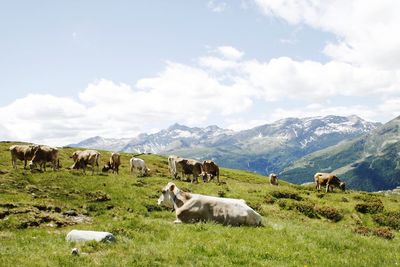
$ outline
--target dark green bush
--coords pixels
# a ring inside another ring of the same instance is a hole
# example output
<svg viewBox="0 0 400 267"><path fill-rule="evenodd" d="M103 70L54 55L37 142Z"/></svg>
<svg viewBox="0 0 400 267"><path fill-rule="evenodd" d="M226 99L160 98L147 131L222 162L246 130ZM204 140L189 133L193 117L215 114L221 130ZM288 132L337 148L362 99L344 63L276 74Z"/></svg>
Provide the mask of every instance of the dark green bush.
<svg viewBox="0 0 400 267"><path fill-rule="evenodd" d="M279 199L277 202L279 206L283 209L290 210L295 210L301 213L310 218L318 218L318 216L315 211L314 208L314 204L313 204L309 202L300 201L302 202L297 202L284 199Z"/></svg>
<svg viewBox="0 0 400 267"><path fill-rule="evenodd" d="M387 226L397 230L400 230L400 211L393 211L391 212L385 212L381 214L374 215L373 218L375 222L382 226Z"/></svg>
<svg viewBox="0 0 400 267"><path fill-rule="evenodd" d="M357 211L363 213L367 213L374 214L382 212L384 208L384 206L381 200L379 199L374 199L369 202L367 202L356 204L355 209Z"/></svg>
<svg viewBox="0 0 400 267"><path fill-rule="evenodd" d="M303 199L302 198L298 193L291 191L285 190L287 191L272 191L271 194L273 197L281 199L281 198L292 199L299 201Z"/></svg>
<svg viewBox="0 0 400 267"><path fill-rule="evenodd" d="M280 208L285 209L290 209L291 205L291 202L290 204L289 200L284 199L280 199L276 201L276 202Z"/></svg>
<svg viewBox="0 0 400 267"><path fill-rule="evenodd" d="M275 200L274 198L269 195L266 195L264 198L264 203L269 204L274 204Z"/></svg>
<svg viewBox="0 0 400 267"><path fill-rule="evenodd" d="M317 213L323 217L324 217L335 222L340 221L343 217L343 216L336 208L330 207L316 207L314 208L316 212Z"/></svg>
<svg viewBox="0 0 400 267"><path fill-rule="evenodd" d="M393 239L395 235L394 234L390 229L386 228L381 228L383 227L377 228L371 228L363 226L361 226L354 229L353 230L355 233L366 236L374 235L380 237L387 239Z"/></svg>
<svg viewBox="0 0 400 267"><path fill-rule="evenodd" d="M314 204L307 202L294 202L293 204L293 208L303 214L310 218L318 218L318 216L314 209Z"/></svg>

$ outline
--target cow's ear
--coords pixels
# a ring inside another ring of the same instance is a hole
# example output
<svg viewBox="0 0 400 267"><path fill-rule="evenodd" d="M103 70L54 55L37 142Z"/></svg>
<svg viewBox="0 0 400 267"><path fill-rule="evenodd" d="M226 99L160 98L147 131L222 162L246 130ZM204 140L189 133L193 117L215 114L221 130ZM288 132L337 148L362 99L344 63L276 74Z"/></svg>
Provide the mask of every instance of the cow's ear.
<svg viewBox="0 0 400 267"><path fill-rule="evenodd" d="M175 185L173 184L171 185L170 185L169 189L170 191L174 191L175 187Z"/></svg>

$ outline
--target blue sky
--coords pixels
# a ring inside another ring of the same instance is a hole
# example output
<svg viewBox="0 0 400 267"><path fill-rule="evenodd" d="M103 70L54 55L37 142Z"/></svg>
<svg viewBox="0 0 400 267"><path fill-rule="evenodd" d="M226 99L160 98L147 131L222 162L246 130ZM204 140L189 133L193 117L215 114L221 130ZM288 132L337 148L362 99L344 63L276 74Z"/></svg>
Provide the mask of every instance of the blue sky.
<svg viewBox="0 0 400 267"><path fill-rule="evenodd" d="M366 119L384 122L400 114L400 91L398 87L400 79L400 43L397 31L396 1L314 1L257 0L207 1L9 1L0 3L0 88L3 93L0 99L0 114L7 114L7 119L0 120L0 139L7 139L60 144L78 141L94 135L110 137L131 137L140 132L156 131L176 122L193 126L205 126L211 124L234 129L243 129L287 117L297 117L356 114Z"/></svg>

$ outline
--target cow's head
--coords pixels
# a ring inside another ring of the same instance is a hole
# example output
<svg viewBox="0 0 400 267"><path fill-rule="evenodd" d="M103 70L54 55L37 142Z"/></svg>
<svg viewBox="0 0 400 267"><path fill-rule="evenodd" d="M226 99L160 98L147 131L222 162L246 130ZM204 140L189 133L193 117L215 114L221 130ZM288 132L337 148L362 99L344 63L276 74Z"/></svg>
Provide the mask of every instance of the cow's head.
<svg viewBox="0 0 400 267"><path fill-rule="evenodd" d="M209 181L209 177L207 173L203 171L200 175L202 177L203 181L204 182L205 182Z"/></svg>
<svg viewBox="0 0 400 267"><path fill-rule="evenodd" d="M71 158L75 161L77 160L78 156L78 154L82 151L77 150L79 151L75 151L70 157Z"/></svg>
<svg viewBox="0 0 400 267"><path fill-rule="evenodd" d="M150 171L150 169L145 167L144 170L144 176L148 176Z"/></svg>
<svg viewBox="0 0 400 267"><path fill-rule="evenodd" d="M174 192L177 188L174 183L170 182L162 189L162 193L158 200L158 205L161 205L170 208L174 208L174 202L173 200L175 196L175 194Z"/></svg>
<svg viewBox="0 0 400 267"><path fill-rule="evenodd" d="M103 166L102 171L103 172L107 172L111 169L111 165L110 162L108 162Z"/></svg>
<svg viewBox="0 0 400 267"><path fill-rule="evenodd" d="M340 182L339 184L339 188L343 191L345 191L345 182Z"/></svg>

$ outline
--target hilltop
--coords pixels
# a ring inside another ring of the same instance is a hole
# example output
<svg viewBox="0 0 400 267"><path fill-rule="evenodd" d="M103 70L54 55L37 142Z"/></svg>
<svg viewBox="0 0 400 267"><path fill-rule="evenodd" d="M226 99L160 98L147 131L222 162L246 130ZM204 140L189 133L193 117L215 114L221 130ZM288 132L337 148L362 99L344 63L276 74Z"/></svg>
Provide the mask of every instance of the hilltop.
<svg viewBox="0 0 400 267"><path fill-rule="evenodd" d="M278 187L270 186L265 176L243 171L221 168L221 184L207 183L192 184L176 180L177 186L186 191L216 196L244 199L263 216L264 227L228 227L211 223L173 225L174 213L157 205L160 189L170 181L166 158L158 155L141 155L151 170L151 177L141 177L129 174L128 161L131 155L123 153L120 175L107 174L85 175L64 169L73 163L69 157L75 149L71 148L60 149L62 170L32 173L24 169L12 170L8 147L14 143L2 142L0 147L0 263L5 266L175 266L180 265L217 266L392 266L400 263L400 255L394 252L400 250L400 221L399 196L352 191L347 192L319 193L312 187L300 186L281 181ZM65 236L72 229L81 229L107 231L115 234L118 242L111 244L95 243L73 244L65 242ZM79 247L84 254L73 258L70 253L72 247ZM104 161L109 152L101 151Z"/></svg>

